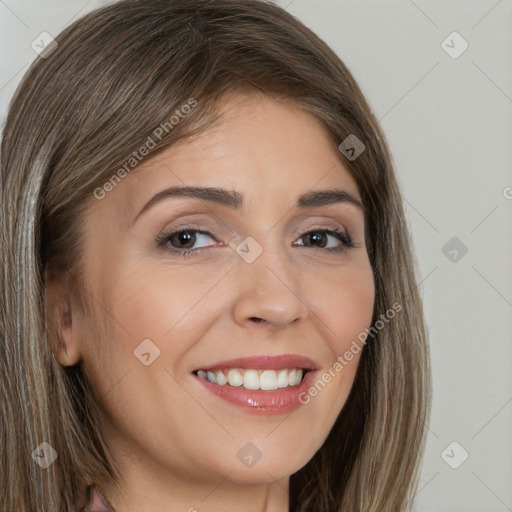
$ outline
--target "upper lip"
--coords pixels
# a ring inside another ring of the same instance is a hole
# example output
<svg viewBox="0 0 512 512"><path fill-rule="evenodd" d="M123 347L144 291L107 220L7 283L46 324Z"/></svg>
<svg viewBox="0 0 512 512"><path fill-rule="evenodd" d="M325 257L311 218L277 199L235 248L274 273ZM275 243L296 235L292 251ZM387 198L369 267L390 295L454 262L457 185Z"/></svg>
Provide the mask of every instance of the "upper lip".
<svg viewBox="0 0 512 512"><path fill-rule="evenodd" d="M227 360L199 367L193 371L202 370L212 370L238 368L243 369L274 369L274 370L298 368L313 371L317 369L316 364L309 358L304 356L289 354L284 355L270 356L269 355L251 356Z"/></svg>

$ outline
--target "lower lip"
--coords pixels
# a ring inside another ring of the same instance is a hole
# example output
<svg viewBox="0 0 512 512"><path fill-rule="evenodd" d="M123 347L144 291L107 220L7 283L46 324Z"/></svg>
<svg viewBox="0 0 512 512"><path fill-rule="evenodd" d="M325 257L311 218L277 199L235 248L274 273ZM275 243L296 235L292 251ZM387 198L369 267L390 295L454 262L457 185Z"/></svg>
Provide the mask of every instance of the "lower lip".
<svg viewBox="0 0 512 512"><path fill-rule="evenodd" d="M194 375L206 389L216 395L230 403L235 405L248 412L265 415L275 415L288 413L303 405L299 399L301 397L305 397L309 388L314 380L315 371L308 371L301 382L295 386L274 390L251 390L247 389L242 386L237 387L228 385L220 385L212 383L198 376Z"/></svg>

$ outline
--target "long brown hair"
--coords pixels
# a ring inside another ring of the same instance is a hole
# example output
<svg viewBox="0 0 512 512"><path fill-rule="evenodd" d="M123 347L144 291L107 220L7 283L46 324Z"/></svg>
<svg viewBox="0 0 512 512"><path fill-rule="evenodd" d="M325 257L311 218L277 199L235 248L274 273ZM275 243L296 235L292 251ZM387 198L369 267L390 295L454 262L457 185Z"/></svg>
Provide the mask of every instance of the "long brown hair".
<svg viewBox="0 0 512 512"><path fill-rule="evenodd" d="M0 284L2 303L0 314L0 453L3 466L0 472L1 511L48 512L76 510L83 503L85 486L94 481L119 485L118 470L97 429L98 400L79 366L63 368L54 356L59 344L45 290L45 273L65 270L73 280L75 300L87 307L80 271L83 213L95 202L94 191L103 186L172 114L193 97L198 104L158 141L151 155L211 125L218 118L222 102L228 95L254 91L293 103L316 117L325 126L335 148L351 134L363 142L366 150L354 161L338 155L355 179L365 207L366 239L376 287L374 324L396 303L402 310L381 329L375 329L363 349L356 378L347 401L323 446L290 480L290 510L324 512L380 512L410 510L419 475L430 408L430 374L428 345L410 240L402 200L385 137L351 73L327 45L300 22L275 4L254 0L123 0L84 16L56 37L56 44L34 62L22 80L11 103L1 143L1 251L4 261ZM58 460L43 470L31 454L44 441L58 453Z"/></svg>

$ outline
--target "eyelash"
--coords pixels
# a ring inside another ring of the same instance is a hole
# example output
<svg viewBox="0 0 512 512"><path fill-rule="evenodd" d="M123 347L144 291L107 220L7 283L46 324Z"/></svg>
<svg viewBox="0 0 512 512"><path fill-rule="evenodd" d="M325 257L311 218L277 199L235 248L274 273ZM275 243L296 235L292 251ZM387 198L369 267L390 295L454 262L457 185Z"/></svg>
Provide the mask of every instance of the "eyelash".
<svg viewBox="0 0 512 512"><path fill-rule="evenodd" d="M313 228L303 234L300 238L312 233L326 233L334 236L342 243L339 247L333 248L327 248L323 250L335 253L340 253L350 248L359 247L353 243L349 234L335 228L331 229L323 228ZM164 248L170 242L171 238L177 234L184 232L204 234L215 240L215 237L207 229L199 228L195 226L180 226L179 228L167 233L163 233L157 237L156 241L158 248ZM210 247L204 247L196 249L187 249L165 248L175 254L185 257L189 256L201 251L203 249L207 249ZM315 249L322 249L321 246Z"/></svg>

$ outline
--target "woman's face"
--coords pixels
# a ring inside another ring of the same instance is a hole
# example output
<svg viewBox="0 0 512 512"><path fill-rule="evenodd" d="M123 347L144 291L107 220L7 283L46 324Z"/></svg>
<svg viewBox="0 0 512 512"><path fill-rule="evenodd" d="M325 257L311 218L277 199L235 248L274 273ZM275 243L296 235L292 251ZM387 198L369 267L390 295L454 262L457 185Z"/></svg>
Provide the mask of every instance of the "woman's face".
<svg viewBox="0 0 512 512"><path fill-rule="evenodd" d="M356 184L318 121L298 108L273 100L244 97L225 104L223 121L199 136L177 144L142 163L101 200L94 199L85 219L84 254L86 297L94 311L93 318L74 310L67 354L75 354L97 391L109 421L103 427L104 437L124 472L150 481L176 479L217 483L224 478L237 483L264 483L285 478L303 467L322 445L348 397L361 354L357 354L326 382L321 379L371 321L374 302L374 283L364 239L363 209L342 197L361 199ZM172 187L201 187L201 194L161 194ZM323 201L318 192L336 189L349 195ZM200 370L215 373L216 383L208 382ZM309 370L299 385L300 373L292 370Z"/></svg>

